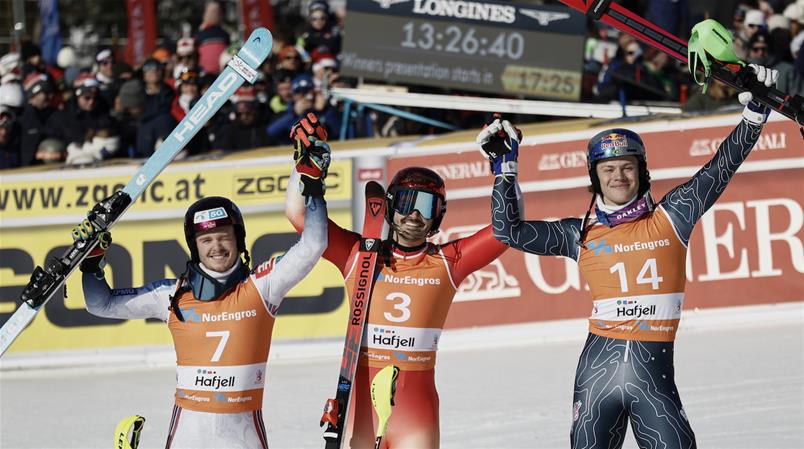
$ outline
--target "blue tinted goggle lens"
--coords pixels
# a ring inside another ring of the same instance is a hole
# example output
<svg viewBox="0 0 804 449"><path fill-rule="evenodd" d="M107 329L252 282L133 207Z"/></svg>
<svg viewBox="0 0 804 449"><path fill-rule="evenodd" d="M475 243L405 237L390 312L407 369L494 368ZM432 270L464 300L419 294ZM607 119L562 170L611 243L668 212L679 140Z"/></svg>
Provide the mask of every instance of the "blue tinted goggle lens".
<svg viewBox="0 0 804 449"><path fill-rule="evenodd" d="M394 210L402 215L410 215L414 210L418 210L424 219L433 219L437 214L440 207L440 198L432 193L414 190L400 190L394 196L394 202L393 206Z"/></svg>

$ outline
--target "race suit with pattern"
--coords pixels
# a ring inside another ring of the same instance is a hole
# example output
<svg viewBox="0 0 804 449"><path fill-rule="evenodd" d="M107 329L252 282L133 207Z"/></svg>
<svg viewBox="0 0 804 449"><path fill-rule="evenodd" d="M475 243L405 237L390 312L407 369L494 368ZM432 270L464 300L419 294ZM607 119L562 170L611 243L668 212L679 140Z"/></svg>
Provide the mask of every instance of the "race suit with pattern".
<svg viewBox="0 0 804 449"><path fill-rule="evenodd" d="M379 258L358 365L349 412L350 416L344 439L353 449L372 448L378 419L370 401L370 382L379 370L390 364L400 367L396 387L395 404L383 442L382 448L409 448L426 449L439 447L439 402L434 379L437 345L453 298L463 280L473 272L487 265L501 255L508 248L496 240L489 225L468 237L438 245L429 243L415 249L392 246L389 267ZM360 235L342 228L330 220L328 226L328 247L323 256L338 267L344 278L349 295L354 285L356 255L359 249ZM300 230L302 222L301 200L296 189L298 175L294 170L289 183L286 211L291 222Z"/></svg>
<svg viewBox="0 0 804 449"><path fill-rule="evenodd" d="M178 305L185 320L181 322L170 308L170 296L176 292L177 280L162 280L137 288L111 289L105 280L93 274L83 274L83 287L88 311L97 316L122 319L157 318L167 323L173 338L177 359L175 404L166 443L166 448L267 448L266 434L261 412L266 368L275 316L284 296L311 271L326 247L326 205L320 196L309 203L305 219L305 229L297 243L282 256L272 258L259 265L242 281L211 302L196 300L191 290L179 294Z"/></svg>
<svg viewBox="0 0 804 449"><path fill-rule="evenodd" d="M758 139L762 128L742 120L721 145L712 159L687 182L673 189L658 203L656 208L636 220L609 227L592 219L583 247L580 243L581 219L571 218L555 221L523 221L520 217L516 176L496 176L492 201L492 223L496 237L510 246L532 254L562 256L575 260L588 283L594 300L593 310L589 320L589 334L578 364L575 380L571 434L572 449L617 448L622 447L629 418L639 447L655 449L670 448L696 448L695 437L686 416L674 381L673 344L678 327L684 295L686 250L695 223L714 204Z"/></svg>

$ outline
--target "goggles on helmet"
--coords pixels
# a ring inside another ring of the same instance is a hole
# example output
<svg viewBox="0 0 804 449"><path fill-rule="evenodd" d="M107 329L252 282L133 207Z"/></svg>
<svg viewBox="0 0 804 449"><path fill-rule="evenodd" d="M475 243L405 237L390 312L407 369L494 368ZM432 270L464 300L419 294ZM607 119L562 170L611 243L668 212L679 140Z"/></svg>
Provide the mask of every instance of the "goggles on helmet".
<svg viewBox="0 0 804 449"><path fill-rule="evenodd" d="M415 210L419 211L423 218L430 220L437 217L441 209L443 200L438 196L432 193L418 190L408 189L400 189L394 194L393 203L393 209L398 213L406 216L410 214Z"/></svg>

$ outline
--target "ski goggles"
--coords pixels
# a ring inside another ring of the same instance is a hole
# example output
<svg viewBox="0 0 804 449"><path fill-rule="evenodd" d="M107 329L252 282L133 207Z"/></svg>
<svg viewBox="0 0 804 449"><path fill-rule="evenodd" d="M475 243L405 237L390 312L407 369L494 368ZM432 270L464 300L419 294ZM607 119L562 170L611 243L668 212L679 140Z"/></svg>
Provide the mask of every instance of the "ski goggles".
<svg viewBox="0 0 804 449"><path fill-rule="evenodd" d="M410 189L404 189L396 192L393 197L393 209L398 213L406 216L410 214L414 211L419 211L422 217L429 220L437 217L442 207L443 201L440 196L428 192Z"/></svg>

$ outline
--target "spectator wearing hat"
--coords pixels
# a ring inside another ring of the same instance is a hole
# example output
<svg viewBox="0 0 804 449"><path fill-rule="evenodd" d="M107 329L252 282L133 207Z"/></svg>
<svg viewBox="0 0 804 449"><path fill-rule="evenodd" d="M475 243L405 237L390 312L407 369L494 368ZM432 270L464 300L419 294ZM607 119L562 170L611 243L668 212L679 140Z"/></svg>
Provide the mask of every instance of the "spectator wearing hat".
<svg viewBox="0 0 804 449"><path fill-rule="evenodd" d="M268 104L270 109L274 115L282 113L286 111L289 103L292 101L292 88L293 72L285 70L279 70L273 75L274 89L275 94L270 100Z"/></svg>
<svg viewBox="0 0 804 449"><path fill-rule="evenodd" d="M216 1L211 1L206 4L204 12L203 20L198 33L195 38L195 42L197 46L198 58L198 63L202 70L207 73L215 74L219 73L220 56L226 49L230 43L229 33L221 27L221 5Z"/></svg>
<svg viewBox="0 0 804 449"><path fill-rule="evenodd" d="M321 94L315 91L314 81L309 75L303 74L294 78L291 86L292 94L292 100L285 112L274 119L268 126L267 132L272 143L283 145L293 143L288 133L293 124L297 122L309 112L313 112L317 115L319 120L327 129L329 136L334 139L338 138L340 118L335 109L325 102L323 108L317 110L316 105L316 96Z"/></svg>
<svg viewBox="0 0 804 449"><path fill-rule="evenodd" d="M173 70L173 75L174 79L178 79L179 77L185 70L190 69L200 72L197 55L195 49L195 44L193 39L189 37L183 37L176 42L175 64Z"/></svg>
<svg viewBox="0 0 804 449"><path fill-rule="evenodd" d="M149 58L142 66L145 96L143 112L139 117L137 143L133 157L140 158L149 157L176 126L176 122L170 113L175 91L164 82L164 66L154 58Z"/></svg>
<svg viewBox="0 0 804 449"><path fill-rule="evenodd" d="M15 81L20 83L21 79L21 66L19 53L8 53L0 57L0 84L4 84Z"/></svg>
<svg viewBox="0 0 804 449"><path fill-rule="evenodd" d="M239 88L232 99L233 105L234 119L221 128L221 137L219 141L220 148L229 151L242 150L263 147L269 145L270 141L266 131L266 122L262 119L254 93L253 87L249 86Z"/></svg>
<svg viewBox="0 0 804 449"><path fill-rule="evenodd" d="M12 81L0 85L0 106L4 107L8 110L12 111L17 118L20 115L25 104L25 97L23 88L20 82Z"/></svg>
<svg viewBox="0 0 804 449"><path fill-rule="evenodd" d="M736 54L742 59L746 59L748 56L748 42L755 33L761 29L765 30L767 29L767 25L764 13L758 9L748 9L745 13L745 17L743 21L742 26L734 37L734 45Z"/></svg>
<svg viewBox="0 0 804 449"><path fill-rule="evenodd" d="M20 140L21 131L20 126L16 121L13 112L4 107L0 106L0 169L4 169L13 168L19 166L20 152Z"/></svg>
<svg viewBox="0 0 804 449"><path fill-rule="evenodd" d="M171 115L177 123L184 119L191 108L200 97L199 80L199 68L185 68L183 72L177 77L176 82L177 94L172 101L171 110ZM193 155L202 153L210 149L210 144L206 126L203 126L185 147L184 155Z"/></svg>
<svg viewBox="0 0 804 449"><path fill-rule="evenodd" d="M142 82L138 77L125 82L121 85L115 105L114 111L114 115L119 124L122 153L131 157L140 152L147 153L147 145L143 145L143 150L137 151L138 139L139 120L144 111L145 105L145 90Z"/></svg>
<svg viewBox="0 0 804 449"><path fill-rule="evenodd" d="M119 82L115 76L115 62L114 55L111 49L107 48L102 48L97 53L95 57L96 70L95 77L98 82L99 93L107 105L113 105L119 89Z"/></svg>
<svg viewBox="0 0 804 449"><path fill-rule="evenodd" d="M619 37L620 46L615 57L602 73L602 78L597 87L598 99L605 102L613 101L656 100L669 100L669 95L661 81L654 76L645 64L641 46L632 36L622 33Z"/></svg>
<svg viewBox="0 0 804 449"><path fill-rule="evenodd" d="M317 90L329 89L338 76L338 71L339 65L337 60L334 55L327 53L320 53L314 52L313 57L312 72L315 85Z"/></svg>
<svg viewBox="0 0 804 449"><path fill-rule="evenodd" d="M63 109L53 114L49 119L47 125L53 132L53 136L63 142L67 146L67 163L90 163L111 157L115 154L119 146L118 123L111 115L108 106L100 96L98 82L93 75L86 75L76 81L75 95L66 103Z"/></svg>
<svg viewBox="0 0 804 449"><path fill-rule="evenodd" d="M791 38L790 49L795 61L804 40L804 0L800 0L787 6L782 15L790 20L790 31L792 39Z"/></svg>
<svg viewBox="0 0 804 449"><path fill-rule="evenodd" d="M24 79L28 74L36 72L47 73L47 67L41 55L41 50L39 46L28 40L21 42L20 60L21 64L21 78Z"/></svg>
<svg viewBox="0 0 804 449"><path fill-rule="evenodd" d="M301 57L298 51L294 46L286 45L280 49L277 55L278 60L277 65L277 70L283 70L291 74L292 78L303 73L303 69Z"/></svg>
<svg viewBox="0 0 804 449"><path fill-rule="evenodd" d="M304 32L296 44L303 49L310 55L314 49L324 53L330 53L334 55L340 54L342 42L342 35L333 18L330 12L329 4L325 1L321 0L313 0L308 7L307 25Z"/></svg>
<svg viewBox="0 0 804 449"><path fill-rule="evenodd" d="M37 150L41 141L52 134L47 124L54 111L51 102L52 87L50 82L44 74L38 73L32 73L27 76L23 85L26 97L26 105L19 119L20 125L24 131L21 137L19 166L27 166L35 163Z"/></svg>
<svg viewBox="0 0 804 449"><path fill-rule="evenodd" d="M796 78L793 65L790 63L782 60L775 52L773 47L774 43L769 34L766 30L759 30L749 39L747 47L747 62L756 64L779 71L779 76L776 84L776 88L783 92L794 95L798 93L804 94L803 87L800 82Z"/></svg>

